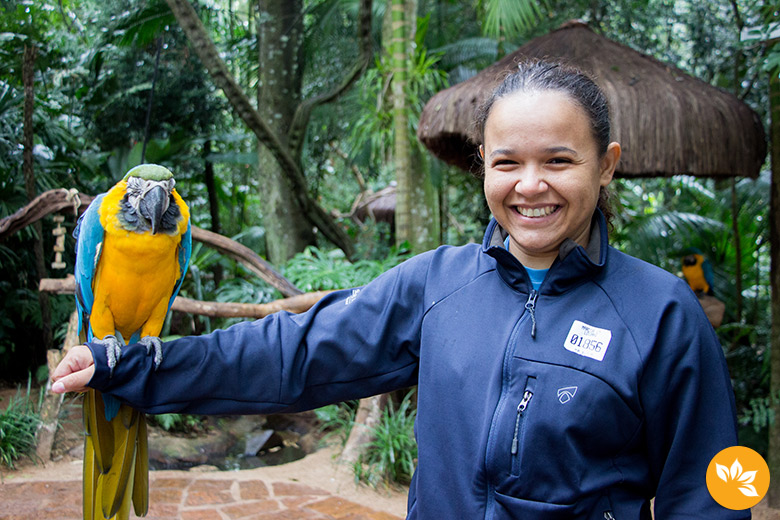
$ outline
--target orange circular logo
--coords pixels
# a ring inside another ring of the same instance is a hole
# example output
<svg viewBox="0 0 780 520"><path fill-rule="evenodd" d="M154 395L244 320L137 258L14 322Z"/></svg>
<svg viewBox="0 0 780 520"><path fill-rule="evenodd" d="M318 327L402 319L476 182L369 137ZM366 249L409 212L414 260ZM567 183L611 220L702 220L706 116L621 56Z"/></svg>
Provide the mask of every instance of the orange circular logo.
<svg viewBox="0 0 780 520"><path fill-rule="evenodd" d="M724 507L734 510L742 510L751 508L763 499L768 490L770 479L769 467L760 454L749 448L740 446L733 446L723 450L714 456L709 465L706 474L706 483L709 491L714 500Z"/></svg>

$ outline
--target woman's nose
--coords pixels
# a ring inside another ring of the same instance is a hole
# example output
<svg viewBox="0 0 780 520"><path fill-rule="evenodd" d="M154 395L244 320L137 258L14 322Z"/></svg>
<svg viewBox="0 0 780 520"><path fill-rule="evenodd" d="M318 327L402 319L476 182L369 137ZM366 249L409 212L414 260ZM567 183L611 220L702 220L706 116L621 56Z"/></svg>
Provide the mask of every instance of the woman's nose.
<svg viewBox="0 0 780 520"><path fill-rule="evenodd" d="M526 167L515 185L515 191L520 194L529 197L543 193L547 191L548 187L543 174L537 167L531 166Z"/></svg>

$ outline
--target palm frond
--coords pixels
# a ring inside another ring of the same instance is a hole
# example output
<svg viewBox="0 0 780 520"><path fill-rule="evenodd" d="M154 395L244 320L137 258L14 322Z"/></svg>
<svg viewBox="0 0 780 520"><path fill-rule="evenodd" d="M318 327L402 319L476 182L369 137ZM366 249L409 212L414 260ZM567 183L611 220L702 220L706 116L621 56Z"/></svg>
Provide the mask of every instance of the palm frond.
<svg viewBox="0 0 780 520"><path fill-rule="evenodd" d="M484 33L490 37L497 38L505 37L511 41L533 28L542 14L542 5L545 0L485 0L484 5L486 12L484 26Z"/></svg>

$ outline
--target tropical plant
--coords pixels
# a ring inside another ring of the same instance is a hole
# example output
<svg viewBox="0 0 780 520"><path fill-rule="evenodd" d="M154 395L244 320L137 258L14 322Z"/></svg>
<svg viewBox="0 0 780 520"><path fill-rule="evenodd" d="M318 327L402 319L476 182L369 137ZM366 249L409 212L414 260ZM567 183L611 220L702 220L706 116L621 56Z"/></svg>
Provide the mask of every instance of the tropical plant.
<svg viewBox="0 0 780 520"><path fill-rule="evenodd" d="M40 419L36 409L40 404L43 393L35 402L31 395L31 378L29 378L25 394L18 390L16 396L10 399L4 412L0 412L0 463L14 469L14 462L20 458L29 454L35 449L36 434Z"/></svg>
<svg viewBox="0 0 780 520"><path fill-rule="evenodd" d="M192 434L203 433L207 427L207 418L203 416L186 414L172 413L167 414L149 415L147 417L152 425L156 425L166 431L171 433Z"/></svg>
<svg viewBox="0 0 780 520"><path fill-rule="evenodd" d="M314 411L320 424L319 429L320 432L326 432L321 442L328 442L331 438L336 438L342 446L346 443L353 425L358 405L358 401L348 401L337 404L327 405Z"/></svg>
<svg viewBox="0 0 780 520"><path fill-rule="evenodd" d="M408 484L411 480L415 470L417 459L417 447L414 434L414 426L417 410L413 401L416 390L414 389L407 393L397 406L390 404L384 411L380 421L374 429L374 439L368 447L359 457L353 468L356 481L365 483L373 487L383 484L387 485L398 484Z"/></svg>
<svg viewBox="0 0 780 520"><path fill-rule="evenodd" d="M336 249L326 252L314 247L309 247L292 258L284 268L284 274L291 282L304 291L329 290L354 287L366 284L384 272L405 260L409 257L409 253L403 249L393 248L388 256L382 260L361 260L354 263L348 262L342 251Z"/></svg>

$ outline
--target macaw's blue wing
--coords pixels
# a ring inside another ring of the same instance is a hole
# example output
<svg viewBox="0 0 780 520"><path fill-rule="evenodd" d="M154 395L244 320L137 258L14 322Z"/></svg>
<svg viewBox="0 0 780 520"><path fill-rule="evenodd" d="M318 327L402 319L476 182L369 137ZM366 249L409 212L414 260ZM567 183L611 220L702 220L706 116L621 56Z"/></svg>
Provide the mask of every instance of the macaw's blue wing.
<svg viewBox="0 0 780 520"><path fill-rule="evenodd" d="M712 292L714 283L714 271L711 263L706 257L703 261L701 266L705 280L710 288L710 292Z"/></svg>
<svg viewBox="0 0 780 520"><path fill-rule="evenodd" d="M74 272L76 285L76 300L79 313L79 330L85 330L88 340L92 340L92 334L87 322L94 302L93 284L97 264L99 260L105 232L100 222L99 211L104 195L102 194L95 198L80 218L74 232L74 238L76 238L76 263Z"/></svg>
<svg viewBox="0 0 780 520"><path fill-rule="evenodd" d="M178 251L179 277L176 282L174 289L169 301L168 308L169 313L174 300L176 297L181 287L190 261L192 248L192 240L191 223L188 222L187 230L182 237Z"/></svg>

